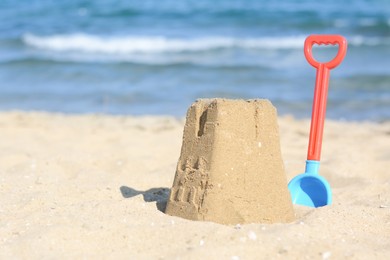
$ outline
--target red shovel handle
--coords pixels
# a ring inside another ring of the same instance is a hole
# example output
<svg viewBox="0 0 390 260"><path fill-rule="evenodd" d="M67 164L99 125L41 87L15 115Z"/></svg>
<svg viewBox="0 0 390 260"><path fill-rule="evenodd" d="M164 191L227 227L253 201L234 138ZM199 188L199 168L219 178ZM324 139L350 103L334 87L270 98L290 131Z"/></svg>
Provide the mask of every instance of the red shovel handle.
<svg viewBox="0 0 390 260"><path fill-rule="evenodd" d="M321 153L322 140L327 101L328 85L330 70L339 65L345 56L347 48L347 42L345 38L339 35L311 35L305 40L304 49L304 53L306 58L311 65L317 69L316 82L314 94L309 143L307 160L312 160L319 161ZM334 59L326 63L321 63L315 60L312 55L312 46L315 44L326 44L339 45L338 53Z"/></svg>
<svg viewBox="0 0 390 260"><path fill-rule="evenodd" d="M329 62L322 64L329 69L333 69L341 63L346 53L347 47L347 42L345 38L339 35L312 35L307 37L304 44L304 53L306 58L310 64L314 67L318 69L321 63L315 60L312 55L312 46L315 44L321 45L323 44L328 45L330 44L335 45L339 45L338 53L334 59Z"/></svg>

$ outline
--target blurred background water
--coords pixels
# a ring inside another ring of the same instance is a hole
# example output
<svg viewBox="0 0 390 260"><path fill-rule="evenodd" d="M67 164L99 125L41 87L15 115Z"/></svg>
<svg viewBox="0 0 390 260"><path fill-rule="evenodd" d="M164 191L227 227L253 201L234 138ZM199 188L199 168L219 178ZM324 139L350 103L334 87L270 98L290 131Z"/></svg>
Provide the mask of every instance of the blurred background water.
<svg viewBox="0 0 390 260"><path fill-rule="evenodd" d="M310 34L343 34L350 44L344 63L331 72L327 117L336 119L384 121L390 119L390 0L334 0L322 1L300 0L279 1L267 0L151 0L136 1L102 0L89 1L83 0L0 0L0 110L38 110L71 113L148 114L167 114L183 117L187 108L195 99L206 97L246 98L269 98L277 108L279 114L291 114L297 117L310 117L316 70L308 64L303 55L303 45L305 37ZM324 61L332 58L338 48L314 48L315 57Z"/></svg>

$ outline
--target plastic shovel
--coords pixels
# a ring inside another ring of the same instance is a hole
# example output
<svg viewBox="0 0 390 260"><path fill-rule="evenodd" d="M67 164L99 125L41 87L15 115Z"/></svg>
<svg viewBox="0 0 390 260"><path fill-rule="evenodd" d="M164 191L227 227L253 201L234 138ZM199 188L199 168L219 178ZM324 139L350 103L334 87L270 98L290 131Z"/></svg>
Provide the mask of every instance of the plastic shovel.
<svg viewBox="0 0 390 260"><path fill-rule="evenodd" d="M297 204L312 207L320 207L332 204L332 195L330 186L326 179L318 174L320 163L321 148L326 108L328 85L330 70L339 65L345 56L347 49L347 42L345 38L339 35L312 35L306 38L304 46L304 53L307 60L311 65L317 69L313 104L308 152L305 173L296 176L289 182L288 187L294 204ZM326 63L321 63L315 60L312 55L312 48L314 44L323 44L327 45L330 44L339 46L337 55L334 59Z"/></svg>

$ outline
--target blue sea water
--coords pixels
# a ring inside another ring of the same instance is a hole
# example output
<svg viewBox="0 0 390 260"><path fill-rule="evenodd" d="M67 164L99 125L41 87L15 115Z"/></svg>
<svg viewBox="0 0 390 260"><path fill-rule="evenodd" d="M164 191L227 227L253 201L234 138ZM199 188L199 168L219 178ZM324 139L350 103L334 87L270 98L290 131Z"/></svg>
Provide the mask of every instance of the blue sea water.
<svg viewBox="0 0 390 260"><path fill-rule="evenodd" d="M348 53L343 63L331 72L327 117L336 119L386 121L390 119L390 0L330 0L326 1L294 0L284 1L262 0L149 0L136 1L104 0L87 1L83 0L0 0L0 110L39 110L69 113L99 113L140 115L149 114L170 114L176 116L184 116L187 108L195 99L207 97L246 98L269 98L277 108L279 114L291 114L297 117L310 117L316 71L308 64L303 55L303 45L305 37L311 34L343 34L349 42ZM314 48L314 56L322 61L331 60L338 48Z"/></svg>

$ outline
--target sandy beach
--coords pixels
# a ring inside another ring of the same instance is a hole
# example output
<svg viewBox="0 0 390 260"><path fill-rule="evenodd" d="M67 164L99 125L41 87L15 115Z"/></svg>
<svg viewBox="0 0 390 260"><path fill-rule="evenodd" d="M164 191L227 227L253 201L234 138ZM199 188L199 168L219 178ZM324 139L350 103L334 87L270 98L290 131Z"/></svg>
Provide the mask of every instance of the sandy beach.
<svg viewBox="0 0 390 260"><path fill-rule="evenodd" d="M173 180L182 140L184 120L171 117L142 116L70 115L24 112L1 112L0 120L0 259L92 259L271 259L276 258L307 259L388 259L390 252L390 123L350 122L327 121L325 127L322 161L320 172L329 182L333 190L333 205L316 209L294 206L297 221L287 224L255 224L227 226L209 222L197 222L170 216L163 213ZM286 116L279 118L282 154L288 180L304 171L310 122Z"/></svg>

